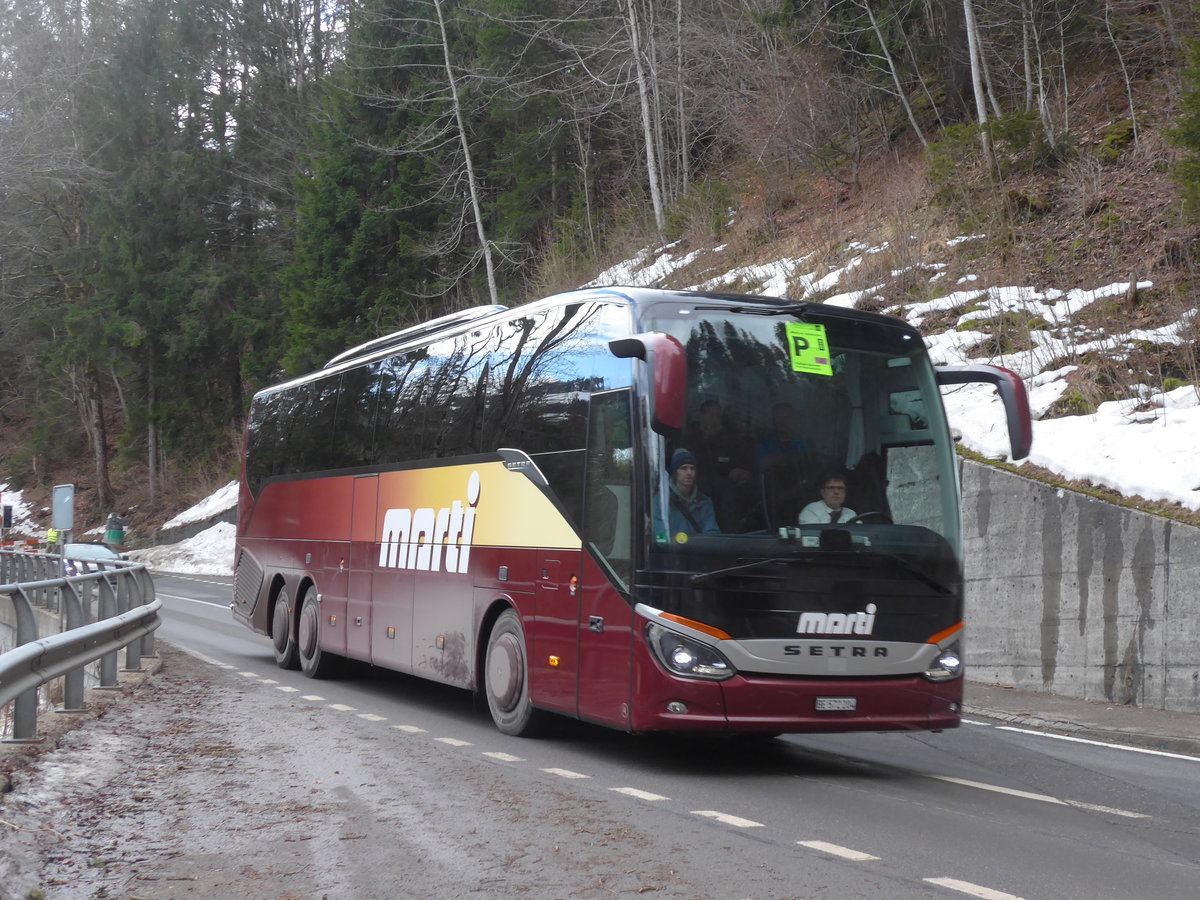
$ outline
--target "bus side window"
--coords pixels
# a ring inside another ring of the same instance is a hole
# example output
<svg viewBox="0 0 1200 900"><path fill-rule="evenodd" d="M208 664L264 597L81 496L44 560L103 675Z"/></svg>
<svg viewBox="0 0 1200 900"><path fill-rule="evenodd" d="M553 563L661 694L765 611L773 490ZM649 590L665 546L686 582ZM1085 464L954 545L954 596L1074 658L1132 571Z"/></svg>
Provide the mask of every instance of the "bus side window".
<svg viewBox="0 0 1200 900"><path fill-rule="evenodd" d="M632 549L631 530L632 508L632 443L630 433L630 403L628 389L593 394L591 400L586 481L586 499L584 537L597 553L606 559L614 574L627 586L632 576Z"/></svg>

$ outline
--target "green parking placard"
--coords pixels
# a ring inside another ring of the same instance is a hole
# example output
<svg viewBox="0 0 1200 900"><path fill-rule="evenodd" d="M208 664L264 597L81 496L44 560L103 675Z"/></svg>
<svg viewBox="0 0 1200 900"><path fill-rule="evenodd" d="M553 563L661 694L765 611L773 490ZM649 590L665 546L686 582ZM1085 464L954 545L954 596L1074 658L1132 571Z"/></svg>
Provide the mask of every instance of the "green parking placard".
<svg viewBox="0 0 1200 900"><path fill-rule="evenodd" d="M828 345L824 325L799 322L786 323L786 337L793 371L797 372L829 376L833 375Z"/></svg>

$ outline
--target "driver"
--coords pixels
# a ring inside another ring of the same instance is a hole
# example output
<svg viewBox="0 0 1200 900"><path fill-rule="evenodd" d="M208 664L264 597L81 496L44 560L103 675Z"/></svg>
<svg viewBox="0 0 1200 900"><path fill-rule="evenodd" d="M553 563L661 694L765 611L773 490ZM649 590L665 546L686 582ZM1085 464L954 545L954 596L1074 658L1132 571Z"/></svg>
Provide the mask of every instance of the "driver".
<svg viewBox="0 0 1200 900"><path fill-rule="evenodd" d="M845 481L840 475L830 474L822 479L820 491L821 499L808 504L800 513L798 521L800 525L811 524L833 524L847 521L855 517L856 513L844 505L847 490Z"/></svg>

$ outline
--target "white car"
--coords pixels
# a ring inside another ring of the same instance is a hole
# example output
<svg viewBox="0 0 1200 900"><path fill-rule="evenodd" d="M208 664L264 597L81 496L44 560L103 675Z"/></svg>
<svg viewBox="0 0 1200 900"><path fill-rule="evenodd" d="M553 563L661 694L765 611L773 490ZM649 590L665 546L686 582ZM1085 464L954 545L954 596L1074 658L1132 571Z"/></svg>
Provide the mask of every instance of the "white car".
<svg viewBox="0 0 1200 900"><path fill-rule="evenodd" d="M82 542L72 542L64 545L62 551L64 562L64 573L69 577L98 570L104 567L93 564L99 561L120 561L123 557L107 545L102 543Z"/></svg>

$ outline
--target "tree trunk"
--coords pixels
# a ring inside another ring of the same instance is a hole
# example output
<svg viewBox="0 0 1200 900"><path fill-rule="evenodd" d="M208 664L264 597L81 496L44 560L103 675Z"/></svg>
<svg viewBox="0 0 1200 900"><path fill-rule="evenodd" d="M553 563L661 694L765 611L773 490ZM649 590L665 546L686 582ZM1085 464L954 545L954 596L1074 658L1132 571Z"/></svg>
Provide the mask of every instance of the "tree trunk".
<svg viewBox="0 0 1200 900"><path fill-rule="evenodd" d="M867 13L871 25L887 64L898 96L904 108L911 125L924 148L928 149L928 142L918 122L899 77L894 61L869 2L864 2L863 7Z"/></svg>
<svg viewBox="0 0 1200 900"><path fill-rule="evenodd" d="M70 372L76 402L84 429L91 447L93 456L97 511L102 515L107 513L112 504L112 491L108 473L108 454L102 395L94 368L88 364L81 372L74 371Z"/></svg>
<svg viewBox="0 0 1200 900"><path fill-rule="evenodd" d="M986 101L984 90L978 29L971 0L963 0L964 21L966 29L977 118L980 129L980 139L982 152L990 171L995 171L995 160L993 155L988 127L988 119Z"/></svg>
<svg viewBox="0 0 1200 900"><path fill-rule="evenodd" d="M490 299L492 304L498 304L499 300L490 242L487 237L482 212L477 181L473 166L469 142L450 56L450 52L442 9L442 0L434 0L434 5L437 16L442 45L445 70L457 129L467 177L471 205L474 217L477 235L485 267Z"/></svg>
<svg viewBox="0 0 1200 900"><path fill-rule="evenodd" d="M654 213L656 228L661 238L665 228L665 213L661 194L660 175L657 163L657 153L654 140L654 124L651 120L650 93L641 49L640 30L636 7L637 0L624 0L625 10L627 17L626 24L630 35L632 56L634 60L641 110L643 137L651 199Z"/></svg>
<svg viewBox="0 0 1200 900"><path fill-rule="evenodd" d="M1130 112L1133 145L1137 149L1140 145L1139 128L1132 86L1132 80L1119 44L1114 32L1111 21L1111 0L1105 0L1104 19L1106 30L1115 52L1122 72L1127 100Z"/></svg>

